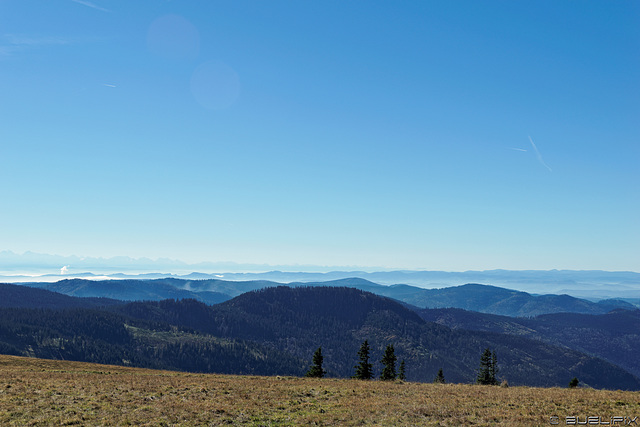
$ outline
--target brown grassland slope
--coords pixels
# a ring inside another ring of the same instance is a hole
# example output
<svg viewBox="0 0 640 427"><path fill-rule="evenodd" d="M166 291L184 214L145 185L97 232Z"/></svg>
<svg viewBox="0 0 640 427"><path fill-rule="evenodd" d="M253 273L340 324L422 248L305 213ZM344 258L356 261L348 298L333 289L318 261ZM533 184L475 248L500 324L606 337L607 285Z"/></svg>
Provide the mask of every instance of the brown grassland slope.
<svg viewBox="0 0 640 427"><path fill-rule="evenodd" d="M37 359L0 355L0 425L179 425L192 426L229 424L263 426L274 425L379 425L383 426L404 425L550 425L549 417L557 415L565 425L565 416L599 416L604 421L616 416L640 416L640 393L583 389L538 388L412 383L283 377L236 376L171 372L74 362Z"/></svg>

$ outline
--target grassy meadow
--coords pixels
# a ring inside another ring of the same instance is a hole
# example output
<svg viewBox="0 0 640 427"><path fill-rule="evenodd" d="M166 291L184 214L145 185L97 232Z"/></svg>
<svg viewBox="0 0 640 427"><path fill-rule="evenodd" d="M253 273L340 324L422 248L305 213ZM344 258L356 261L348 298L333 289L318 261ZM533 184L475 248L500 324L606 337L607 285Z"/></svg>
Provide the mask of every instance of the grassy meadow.
<svg viewBox="0 0 640 427"><path fill-rule="evenodd" d="M583 422L586 416L598 416L608 422L612 416L640 416L640 393L583 389L541 388L412 383L283 377L236 376L171 372L63 361L57 361L0 355L0 425L138 425L161 426L243 425L256 426L283 425L316 425L337 426L350 425L411 426L434 425L550 425L550 416L560 417L560 425L565 425L565 416L580 416Z"/></svg>

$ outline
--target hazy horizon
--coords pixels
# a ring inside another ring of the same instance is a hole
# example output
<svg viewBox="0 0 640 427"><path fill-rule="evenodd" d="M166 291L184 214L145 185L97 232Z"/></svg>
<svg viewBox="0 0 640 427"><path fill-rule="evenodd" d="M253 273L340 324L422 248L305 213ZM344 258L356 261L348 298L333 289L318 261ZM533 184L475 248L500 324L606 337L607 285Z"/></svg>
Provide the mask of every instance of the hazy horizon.
<svg viewBox="0 0 640 427"><path fill-rule="evenodd" d="M185 275L191 273L203 273L207 274L224 273L238 274L249 273L264 273L280 271L291 273L321 273L358 271L367 273L386 272L426 272L459 273L504 271L509 272L579 272L598 271L613 273L640 273L631 270L571 269L522 269L518 270L501 268L453 270L436 270L401 268L389 268L374 266L354 266L345 265L339 266L287 264L278 265L264 264L238 263L231 261L214 261L191 263L176 259L162 258L134 258L126 256L108 257L88 257L73 255L66 256L53 254L45 254L28 251L22 254L6 250L0 252L0 275L30 275L35 276L50 275L69 276L93 273L98 275L107 274L137 274L154 273L172 275Z"/></svg>
<svg viewBox="0 0 640 427"><path fill-rule="evenodd" d="M573 270L511 270L503 269L455 271L370 268L355 266L301 266L240 264L219 262L192 264L166 259L135 259L126 257L106 258L91 258L69 257L33 253L17 254L7 251L0 251L0 283L52 283L67 279L84 279L96 281L129 279L150 280L167 278L182 279L186 282L212 279L235 282L264 281L283 284L306 282L328 282L336 280L359 278L381 285L409 285L428 289L453 287L471 283L489 285L537 294L564 294L596 300L614 298L640 298L640 273L631 271Z"/></svg>
<svg viewBox="0 0 640 427"><path fill-rule="evenodd" d="M494 1L346 2L239 1L133 2L59 0L55 2L11 0L0 2L0 131L2 223L0 250L95 257L168 258L190 264L216 262L272 266L354 266L360 269L407 269L432 271L505 270L579 270L640 271L640 119L640 2L565 1L511 2Z"/></svg>

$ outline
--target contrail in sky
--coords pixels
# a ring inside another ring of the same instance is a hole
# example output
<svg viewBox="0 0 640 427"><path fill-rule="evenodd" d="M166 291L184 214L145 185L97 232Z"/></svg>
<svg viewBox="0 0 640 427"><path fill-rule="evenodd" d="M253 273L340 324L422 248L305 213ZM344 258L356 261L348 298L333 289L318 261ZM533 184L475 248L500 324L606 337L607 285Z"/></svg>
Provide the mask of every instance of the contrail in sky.
<svg viewBox="0 0 640 427"><path fill-rule="evenodd" d="M512 150L525 152L527 151L526 149L518 148L511 147L507 147L507 148Z"/></svg>
<svg viewBox="0 0 640 427"><path fill-rule="evenodd" d="M106 12L110 12L110 10L100 7L89 1L85 0L70 0L72 1L98 10Z"/></svg>
<svg viewBox="0 0 640 427"><path fill-rule="evenodd" d="M544 161L541 155L531 137L529 135L529 139L538 159L540 163L544 166L550 171L552 171L552 170Z"/></svg>
<svg viewBox="0 0 640 427"><path fill-rule="evenodd" d="M115 88L116 86L117 85L109 84L104 83L103 86Z"/></svg>

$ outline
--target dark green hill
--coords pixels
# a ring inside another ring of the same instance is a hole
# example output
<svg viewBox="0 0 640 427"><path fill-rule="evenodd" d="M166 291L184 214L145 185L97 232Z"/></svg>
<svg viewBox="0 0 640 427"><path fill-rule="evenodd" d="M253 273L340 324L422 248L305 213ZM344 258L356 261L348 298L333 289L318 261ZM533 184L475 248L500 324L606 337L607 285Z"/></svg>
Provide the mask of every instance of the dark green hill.
<svg viewBox="0 0 640 427"><path fill-rule="evenodd" d="M348 287L366 291L391 298L422 308L458 308L486 313L523 317L529 317L547 313L572 312L591 314L602 314L616 308L635 309L632 304L619 300L607 300L596 303L564 295L548 295L536 296L523 292L485 285L472 284L440 289L425 289L407 285L380 285L361 278L347 278L327 282L291 283L289 287ZM198 280L188 280L172 278L150 280L118 280L96 281L77 279L65 280L54 283L41 283L29 285L73 296L90 297L104 297L130 301L192 298L210 304L223 302L247 292L264 288L282 286L278 283L269 281L256 281L238 282L214 279Z"/></svg>
<svg viewBox="0 0 640 427"><path fill-rule="evenodd" d="M272 287L246 293L213 307L192 299L135 302L96 309L0 309L0 352L11 354L204 372L302 375L317 347L322 346L326 370L333 376L345 377L353 374L359 346L366 339L371 343L373 368L379 374L383 349L393 343L399 360L406 360L408 379L415 381L431 381L442 367L449 382L474 382L481 352L488 346L498 353L500 376L515 385L564 386L576 375L584 384L599 388L640 389L640 380L610 363L568 348L521 336L496 333L498 326L483 331L453 330L448 327L423 320L418 314L396 301L352 288L334 287ZM543 326L551 329L557 321L550 317L543 317ZM43 295L41 289L23 288L24 294ZM585 321L576 318L571 327L575 329ZM522 330L531 329L526 323L516 323ZM75 298L74 302L91 301ZM523 322L529 319L514 319Z"/></svg>
<svg viewBox="0 0 640 427"><path fill-rule="evenodd" d="M151 368L232 374L283 375L303 375L306 363L278 350L266 348L260 344L230 339L222 339L159 321L145 321L102 310L88 309L65 309L61 310L0 308L0 353L54 359L70 360Z"/></svg>
<svg viewBox="0 0 640 427"><path fill-rule="evenodd" d="M100 307L124 303L123 301L101 297L89 298L76 298L47 290L31 288L25 286L0 283L0 308L81 308L85 308Z"/></svg>
<svg viewBox="0 0 640 427"><path fill-rule="evenodd" d="M82 297L104 297L126 301L147 300L159 300L171 298L179 299L194 298L209 304L214 304L230 299L229 295L203 288L201 292L194 292L188 289L189 281L174 279L136 280L131 279L123 280L101 280L68 279L52 283L27 284L32 286L71 296Z"/></svg>
<svg viewBox="0 0 640 427"><path fill-rule="evenodd" d="M601 315L590 315L571 313L546 314L533 318L516 318L472 312L459 309L426 309L417 311L423 319L458 329L492 332L522 336L573 349L588 354L602 358L622 367L635 375L640 377L640 310L617 310Z"/></svg>
<svg viewBox="0 0 640 427"><path fill-rule="evenodd" d="M631 310L635 309L634 305L621 300L604 300L596 303L566 295L542 295L538 296L527 293L494 286L478 284L469 284L439 289L425 289L413 286L400 284L387 286L377 284L361 278L348 278L324 282L292 283L291 286L315 286L350 287L370 292L395 299L420 308L459 308L472 311L516 317L528 317L548 313L571 312L590 314L603 314L613 309L622 308Z"/></svg>
<svg viewBox="0 0 640 427"><path fill-rule="evenodd" d="M635 309L632 305L623 301L610 300L605 303L599 304L565 295L546 295L536 296L523 292L485 285L475 284L468 284L460 286L441 289L435 289L423 290L412 297L403 299L403 301L422 308L460 308L466 310L517 317L527 317L550 313L569 312L591 314L603 314L614 308Z"/></svg>
<svg viewBox="0 0 640 427"><path fill-rule="evenodd" d="M616 310L600 316L568 313L549 314L532 319L526 323L531 329L535 329L538 337L552 343L560 344L588 354L592 354L610 361L636 375L640 377L640 310Z"/></svg>
<svg viewBox="0 0 640 427"><path fill-rule="evenodd" d="M171 279L158 279L157 282L170 284L178 288L188 289L194 292L214 292L223 294L228 296L226 300L244 293L259 289L270 287L281 286L281 283L263 280L243 281L232 281L215 279L197 280Z"/></svg>
<svg viewBox="0 0 640 427"><path fill-rule="evenodd" d="M170 301L135 303L113 309L128 315L153 321L162 319L219 337L256 342L269 348L281 350L295 357L310 361L314 351L321 345L325 359L325 367L330 375L345 377L353 374L359 346L366 338L371 345L374 368L379 373L379 361L386 346L393 343L398 357L406 360L408 379L416 381L431 381L442 367L448 380L454 382L473 382L481 353L488 346L499 354L500 377L508 379L511 384L543 386L565 386L573 376L578 376L583 383L599 388L640 389L640 381L627 372L605 361L568 349L521 337L494 333L456 330L423 320L415 313L397 302L352 288L318 287L275 287L247 293L219 305L208 307L195 301Z"/></svg>

